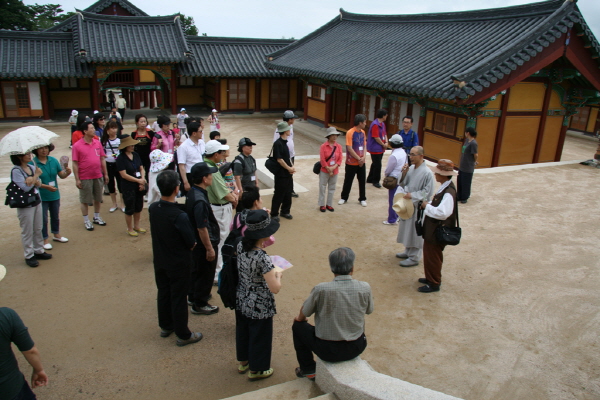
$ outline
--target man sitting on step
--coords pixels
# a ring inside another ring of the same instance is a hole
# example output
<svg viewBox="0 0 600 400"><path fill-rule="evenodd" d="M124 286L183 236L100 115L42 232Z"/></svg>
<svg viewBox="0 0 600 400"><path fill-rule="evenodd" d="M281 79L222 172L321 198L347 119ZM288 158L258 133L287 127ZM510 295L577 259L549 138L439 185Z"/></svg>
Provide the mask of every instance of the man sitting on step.
<svg viewBox="0 0 600 400"><path fill-rule="evenodd" d="M367 345L366 337L364 333L365 315L373 312L374 305L370 285L364 282L353 279L355 254L350 248L342 247L331 252L329 256L329 264L335 278L332 282L321 283L314 287L311 293L301 308L299 314L295 319L292 329L294 346L299 364L295 371L297 377L306 377L315 380L316 367L313 352L322 360L332 362L346 361L355 358L363 352ZM306 318L315 313L315 327L308 323Z"/></svg>

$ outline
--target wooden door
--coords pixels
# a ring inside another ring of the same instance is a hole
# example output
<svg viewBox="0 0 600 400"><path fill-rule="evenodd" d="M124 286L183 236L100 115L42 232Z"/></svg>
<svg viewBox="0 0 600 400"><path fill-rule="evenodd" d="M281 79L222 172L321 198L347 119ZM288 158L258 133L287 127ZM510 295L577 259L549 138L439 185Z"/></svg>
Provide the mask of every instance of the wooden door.
<svg viewBox="0 0 600 400"><path fill-rule="evenodd" d="M333 98L333 106L332 104L333 112L333 117L331 122L340 123L349 122L350 118L349 116L351 103L350 103L351 95L349 91L343 90L334 89Z"/></svg>
<svg viewBox="0 0 600 400"><path fill-rule="evenodd" d="M232 79L228 81L228 109L248 109L248 80L238 80Z"/></svg>
<svg viewBox="0 0 600 400"><path fill-rule="evenodd" d="M590 112L590 107L583 107L577 109L578 113L572 116L571 121L570 128L576 130L586 132L587 124Z"/></svg>
<svg viewBox="0 0 600 400"><path fill-rule="evenodd" d="M31 117L31 112L29 94L29 90L27 82L2 82L2 88L6 117Z"/></svg>
<svg viewBox="0 0 600 400"><path fill-rule="evenodd" d="M288 108L289 84L289 80L279 79L271 79L270 82L269 107L271 109L284 109Z"/></svg>

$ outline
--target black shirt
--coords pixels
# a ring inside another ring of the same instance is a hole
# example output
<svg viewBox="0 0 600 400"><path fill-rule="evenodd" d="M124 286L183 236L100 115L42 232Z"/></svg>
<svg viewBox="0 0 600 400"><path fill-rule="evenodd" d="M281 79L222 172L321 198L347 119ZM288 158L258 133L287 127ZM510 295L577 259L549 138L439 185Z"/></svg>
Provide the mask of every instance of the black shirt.
<svg viewBox="0 0 600 400"><path fill-rule="evenodd" d="M286 164L291 167L292 165L288 146L287 145L287 140L283 140L281 137L275 141L273 145L273 156L276 160L283 159ZM286 168L281 167L277 174L279 176L291 176L290 172Z"/></svg>
<svg viewBox="0 0 600 400"><path fill-rule="evenodd" d="M142 167L142 162L140 156L135 152L133 152L133 160L129 159L125 152L121 152L116 160L117 171L121 171L125 170L127 174L133 177L137 178L141 178L143 176L136 176L136 172L140 172L140 167ZM125 191L135 191L139 190L139 184L122 178L121 183L121 188Z"/></svg>
<svg viewBox="0 0 600 400"><path fill-rule="evenodd" d="M179 204L161 200L151 204L149 208L149 217L151 229L154 267L176 270L181 269L191 268L192 264L192 248L196 242L194 231L187 214Z"/></svg>
<svg viewBox="0 0 600 400"><path fill-rule="evenodd" d="M256 162L252 155L246 156L242 153L236 156L232 164L233 172L234 176L241 176L241 180L242 188L248 185L252 186L256 185L255 181L251 178L255 176L256 168Z"/></svg>
<svg viewBox="0 0 600 400"><path fill-rule="evenodd" d="M220 229L209 202L207 191L200 187L193 185L190 191L188 191L185 205L186 211L194 229L198 246L205 247L199 237L198 229L207 228L211 243L218 244L220 240Z"/></svg>
<svg viewBox="0 0 600 400"><path fill-rule="evenodd" d="M155 134L153 131L147 131L147 136L142 137L138 137L137 131L131 133L132 138L140 141L141 142L135 145L135 152L139 154L144 163L149 163L149 157L151 150L151 143L153 138ZM145 172L148 173L148 171Z"/></svg>

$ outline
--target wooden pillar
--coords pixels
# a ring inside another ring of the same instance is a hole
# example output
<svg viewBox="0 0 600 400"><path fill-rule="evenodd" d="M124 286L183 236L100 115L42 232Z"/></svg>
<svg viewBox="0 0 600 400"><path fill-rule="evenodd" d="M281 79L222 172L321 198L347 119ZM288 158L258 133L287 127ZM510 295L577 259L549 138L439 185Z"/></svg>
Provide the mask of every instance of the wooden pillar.
<svg viewBox="0 0 600 400"><path fill-rule="evenodd" d="M326 89L325 110L325 116L324 127L327 128L329 127L329 123L331 119L332 103L332 93L333 89L331 87L327 87Z"/></svg>
<svg viewBox="0 0 600 400"><path fill-rule="evenodd" d="M308 98L307 94L308 82L304 82L300 81L303 83L303 87L302 94L303 96L301 104L303 105L303 112L304 120L308 120Z"/></svg>
<svg viewBox="0 0 600 400"><path fill-rule="evenodd" d="M510 87L503 96L501 104L501 114L497 129L496 137L494 147L491 167L497 167L499 162L499 158L501 149L502 141L505 125L508 101L510 94Z"/></svg>
<svg viewBox="0 0 600 400"><path fill-rule="evenodd" d="M99 110L99 87L97 75L97 71L95 69L92 77L91 80L91 98L92 110Z"/></svg>
<svg viewBox="0 0 600 400"><path fill-rule="evenodd" d="M40 82L41 96L43 112L43 120L50 120L51 116L50 115L48 96L47 82L44 78Z"/></svg>
<svg viewBox="0 0 600 400"><path fill-rule="evenodd" d="M542 145L544 133L547 117L548 110L552 92L552 83L548 80L544 98L543 104L540 121L533 158L532 163L538 163Z"/></svg>
<svg viewBox="0 0 600 400"><path fill-rule="evenodd" d="M219 78L215 78L215 95L214 99L215 105L214 103L214 108L220 111L221 95L221 89L220 80Z"/></svg>
<svg viewBox="0 0 600 400"><path fill-rule="evenodd" d="M255 103L254 112L260 112L261 108L261 88L262 86L261 81L258 77L255 81Z"/></svg>
<svg viewBox="0 0 600 400"><path fill-rule="evenodd" d="M420 114L419 119L418 130L417 134L419 139L419 144L424 147L424 129L426 121L426 111L427 113L426 104L424 101L423 105L420 104L421 108L420 109Z"/></svg>
<svg viewBox="0 0 600 400"><path fill-rule="evenodd" d="M134 68L133 73L133 101L130 106L130 108L136 109L140 109L140 96L141 94L139 90L140 82L139 70Z"/></svg>
<svg viewBox="0 0 600 400"><path fill-rule="evenodd" d="M561 160L562 152L563 149L566 136L566 132L568 129L570 115L565 115L563 123L563 125L561 128L554 160L555 162L559 162Z"/></svg>
<svg viewBox="0 0 600 400"><path fill-rule="evenodd" d="M177 78L176 71L175 67L172 67L171 74L171 113L173 114L177 114Z"/></svg>
<svg viewBox="0 0 600 400"><path fill-rule="evenodd" d="M359 94L355 92L351 92L351 99L350 116L350 121L353 126L354 120L354 118L357 113L358 102L358 98Z"/></svg>

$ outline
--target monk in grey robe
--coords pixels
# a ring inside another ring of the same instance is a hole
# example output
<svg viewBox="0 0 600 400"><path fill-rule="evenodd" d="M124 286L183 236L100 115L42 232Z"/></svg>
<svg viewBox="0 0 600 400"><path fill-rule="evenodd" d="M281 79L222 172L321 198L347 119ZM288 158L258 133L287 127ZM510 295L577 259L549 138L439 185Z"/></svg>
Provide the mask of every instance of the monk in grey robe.
<svg viewBox="0 0 600 400"><path fill-rule="evenodd" d="M435 183L434 175L424 161L424 156L423 147L416 146L411 149L409 154L412 164L409 168L405 168L396 193L406 193L404 197L412 200L416 210L419 201L429 201L434 193ZM404 252L396 254L396 257L404 259L399 265L403 267L409 267L418 265L422 257L423 237L417 236L415 228L415 224L417 212L415 211L412 217L407 220L400 219L397 242L404 244L405 248Z"/></svg>

